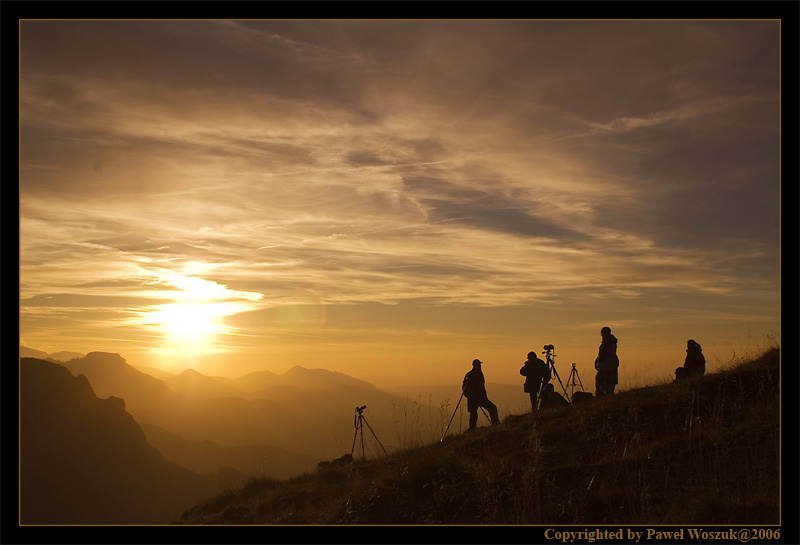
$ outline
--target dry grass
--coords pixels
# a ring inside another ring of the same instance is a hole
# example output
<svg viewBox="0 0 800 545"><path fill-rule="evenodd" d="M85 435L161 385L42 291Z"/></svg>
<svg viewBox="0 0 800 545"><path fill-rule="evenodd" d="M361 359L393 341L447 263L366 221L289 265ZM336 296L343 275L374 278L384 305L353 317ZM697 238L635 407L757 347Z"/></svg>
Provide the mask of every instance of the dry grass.
<svg viewBox="0 0 800 545"><path fill-rule="evenodd" d="M499 426L438 438L451 414L444 405L437 414L405 414L409 426L403 428L405 449L394 454L338 467L331 467L285 481L254 479L241 489L223 494L187 510L179 522L185 524L692 524L774 524L779 522L780 474L780 349L774 346L755 359L735 362L718 372L699 379L635 389L579 405L508 417ZM423 435L412 431L414 425L426 430Z"/></svg>

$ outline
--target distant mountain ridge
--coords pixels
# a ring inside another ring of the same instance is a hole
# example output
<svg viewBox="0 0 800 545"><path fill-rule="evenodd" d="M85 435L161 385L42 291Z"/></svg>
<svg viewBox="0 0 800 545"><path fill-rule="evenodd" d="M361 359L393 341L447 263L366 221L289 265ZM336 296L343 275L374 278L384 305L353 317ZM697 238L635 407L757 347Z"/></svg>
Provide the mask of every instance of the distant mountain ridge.
<svg viewBox="0 0 800 545"><path fill-rule="evenodd" d="M368 383L340 372L296 366L279 375L268 371L254 372L235 379L206 376L194 370L158 379L131 366L117 353L91 352L82 358L77 358L63 363L75 374L84 374L100 397L116 396L125 399L127 408L141 424L150 424L192 442L209 441L223 447L240 447L255 445L277 447L303 455L316 457L318 461L340 456L349 449L354 432L353 417L355 407L367 404L369 422L387 442L391 444L390 427L396 424L399 405L408 405L409 401L380 390ZM286 468L275 466L272 470L284 475ZM232 468L245 469L231 463Z"/></svg>
<svg viewBox="0 0 800 545"><path fill-rule="evenodd" d="M33 358L20 358L20 482L21 520L22 524L154 524L170 522L186 506L210 494L232 486L243 479L243 474L233 471L201 475L168 461L148 443L142 430L125 408L125 402L118 397L98 398L84 375L75 376L61 364Z"/></svg>
<svg viewBox="0 0 800 545"><path fill-rule="evenodd" d="M199 441L191 441L151 424L140 424L150 444L159 450L165 458L191 470L201 473L217 472L220 467L232 466L250 476L277 478L286 478L315 469L319 461L314 457L300 454L276 447L264 445L225 446L207 440Z"/></svg>
<svg viewBox="0 0 800 545"><path fill-rule="evenodd" d="M84 354L66 351L61 351L54 353L47 353L43 351L37 350L21 345L20 344L19 351L20 357L32 357L45 360L53 360L61 362L67 361L71 359L83 357Z"/></svg>
<svg viewBox="0 0 800 545"><path fill-rule="evenodd" d="M100 397L113 396L124 398L128 409L141 424L150 424L190 441L209 441L221 446L240 447L255 444L276 447L325 460L340 456L350 450L354 432L354 407L367 405L365 417L388 448L399 447L407 448L412 427L414 442L427 441L443 429L442 421L451 418L461 392L459 381L450 386L410 389L381 390L367 382L337 371L310 369L297 365L280 374L269 371L255 371L237 378L210 377L190 368L177 375L164 374L161 380L129 364L118 354L91 351L87 356L63 363L76 374L85 374ZM528 411L528 401L520 386L490 384L486 385L490 399L497 404L502 414L516 414ZM459 417L453 424L456 429L464 425ZM283 475L284 468L275 466L274 470ZM244 472L244 467L231 465ZM486 424L481 417L479 425Z"/></svg>
<svg viewBox="0 0 800 545"><path fill-rule="evenodd" d="M134 414L148 411L150 407L157 406L169 393L169 387L162 381L139 371L128 364L119 354L102 352L90 352L85 357L73 359L63 363L74 375L86 375L98 397L116 396L125 399L128 409Z"/></svg>
<svg viewBox="0 0 800 545"><path fill-rule="evenodd" d="M182 373L164 380L167 386L172 390L180 394L213 397L241 397L244 393L237 388L233 387L218 379L204 375L193 369L186 369Z"/></svg>

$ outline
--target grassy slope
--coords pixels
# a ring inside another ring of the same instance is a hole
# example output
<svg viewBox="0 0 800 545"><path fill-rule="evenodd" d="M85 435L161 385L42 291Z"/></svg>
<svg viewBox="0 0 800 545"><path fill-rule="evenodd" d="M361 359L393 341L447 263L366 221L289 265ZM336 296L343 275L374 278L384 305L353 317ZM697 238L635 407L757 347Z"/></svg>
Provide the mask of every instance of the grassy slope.
<svg viewBox="0 0 800 545"><path fill-rule="evenodd" d="M331 467L285 481L252 478L243 488L223 493L184 512L180 524L698 524L766 524L779 522L780 460L779 349L771 349L756 360L696 380L645 387L578 405L507 417L501 425L446 438L440 443L342 467Z"/></svg>

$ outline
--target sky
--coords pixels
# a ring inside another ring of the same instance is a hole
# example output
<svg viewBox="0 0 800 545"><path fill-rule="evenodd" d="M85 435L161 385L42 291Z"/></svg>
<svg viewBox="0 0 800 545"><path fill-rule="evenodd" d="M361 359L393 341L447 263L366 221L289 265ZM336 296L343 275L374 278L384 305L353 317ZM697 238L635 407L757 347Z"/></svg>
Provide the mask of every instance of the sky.
<svg viewBox="0 0 800 545"><path fill-rule="evenodd" d="M340 371L382 386L459 383L474 358L482 359L487 382L523 383L518 371L529 352L554 344L558 372L566 379L572 362L591 391L601 326L619 338L620 389L667 381L684 358L688 338L702 344L710 370L780 340L780 20L429 20L383 21L363 20L24 20L20 22L20 343L40 351L119 352L130 364L178 372L190 367L210 375L236 377L261 369L280 373L296 365Z"/></svg>

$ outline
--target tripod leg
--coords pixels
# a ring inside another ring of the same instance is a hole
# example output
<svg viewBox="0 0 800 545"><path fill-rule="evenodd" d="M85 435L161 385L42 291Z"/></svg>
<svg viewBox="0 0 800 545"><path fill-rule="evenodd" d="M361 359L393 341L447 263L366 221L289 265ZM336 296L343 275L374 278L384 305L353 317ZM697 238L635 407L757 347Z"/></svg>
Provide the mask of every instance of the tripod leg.
<svg viewBox="0 0 800 545"><path fill-rule="evenodd" d="M440 440L440 444L442 442L446 434L449 429L456 414L459 406L464 396L463 390L460 398L454 410L454 412L445 430L444 431Z"/></svg>
<svg viewBox="0 0 800 545"><path fill-rule="evenodd" d="M360 420L356 419L355 426L355 431L353 443L351 449L351 456L353 455L356 442L358 436L359 426L359 421Z"/></svg>
<svg viewBox="0 0 800 545"><path fill-rule="evenodd" d="M388 455L388 453L385 448L380 441L374 431L369 424L366 419L367 418L363 418L363 421L367 426L370 431L375 439L381 447L383 449L384 453ZM363 436L363 432L362 430L362 434Z"/></svg>
<svg viewBox="0 0 800 545"><path fill-rule="evenodd" d="M552 368L554 374L562 388L566 397L567 397L567 401L571 402L568 394L565 387L558 374L557 370L555 369L555 365L553 365Z"/></svg>
<svg viewBox="0 0 800 545"><path fill-rule="evenodd" d="M362 459L365 459L364 439L363 429L363 425L361 428L361 445L362 455Z"/></svg>
<svg viewBox="0 0 800 545"><path fill-rule="evenodd" d="M543 379L540 383L539 390L537 396L537 410L538 412L541 408L542 400L542 394L544 390L545 385L549 382Z"/></svg>
<svg viewBox="0 0 800 545"><path fill-rule="evenodd" d="M570 398L574 395L574 391L576 384L575 380L575 376L576 372L574 366L571 371L567 381L567 385L570 386Z"/></svg>

